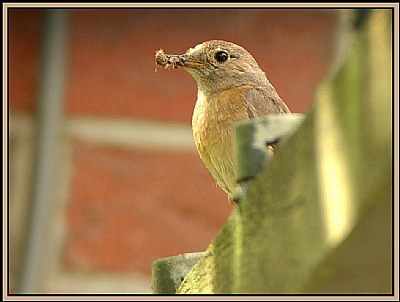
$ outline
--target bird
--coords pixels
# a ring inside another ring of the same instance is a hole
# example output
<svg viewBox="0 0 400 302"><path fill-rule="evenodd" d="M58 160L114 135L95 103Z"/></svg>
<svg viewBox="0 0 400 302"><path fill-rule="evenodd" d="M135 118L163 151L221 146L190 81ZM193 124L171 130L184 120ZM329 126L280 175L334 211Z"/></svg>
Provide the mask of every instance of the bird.
<svg viewBox="0 0 400 302"><path fill-rule="evenodd" d="M234 173L233 142L233 126L241 121L248 120L271 114L287 114L291 111L278 94L276 90L251 54L243 47L232 42L220 40L211 40L199 44L189 49L183 54L165 54L163 48L156 52L156 66L163 66L167 68L182 68L192 75L197 84L197 97L192 116L192 129L195 144L200 157L216 182L227 194L231 202L237 183Z"/></svg>

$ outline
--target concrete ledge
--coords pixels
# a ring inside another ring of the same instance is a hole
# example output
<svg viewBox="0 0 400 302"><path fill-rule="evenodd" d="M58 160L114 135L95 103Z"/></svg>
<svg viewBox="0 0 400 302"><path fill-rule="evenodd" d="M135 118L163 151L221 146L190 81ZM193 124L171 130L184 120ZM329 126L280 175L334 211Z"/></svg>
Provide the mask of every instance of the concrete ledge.
<svg viewBox="0 0 400 302"><path fill-rule="evenodd" d="M153 293L160 294L171 294L175 293L177 289L185 277L192 268L199 260L202 257L206 254L202 252L197 253L188 253L170 257L160 259L154 262L152 270L152 287Z"/></svg>

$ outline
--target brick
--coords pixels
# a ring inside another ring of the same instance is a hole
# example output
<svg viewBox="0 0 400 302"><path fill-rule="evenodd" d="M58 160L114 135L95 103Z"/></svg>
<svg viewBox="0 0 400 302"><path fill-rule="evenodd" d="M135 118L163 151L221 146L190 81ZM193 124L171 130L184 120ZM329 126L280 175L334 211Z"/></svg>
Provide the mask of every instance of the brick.
<svg viewBox="0 0 400 302"><path fill-rule="evenodd" d="M133 151L94 146L82 143L73 143L73 173L71 181L71 193L67 209L68 234L64 252L64 260L68 267L81 270L119 272L132 271L150 274L152 262L159 258L186 252L204 251L226 220L233 206L229 203L225 194L216 185L195 152Z"/></svg>
<svg viewBox="0 0 400 302"><path fill-rule="evenodd" d="M42 22L42 10L36 9L9 9L9 65L9 101L10 109L25 112L34 112L38 90L39 63Z"/></svg>
<svg viewBox="0 0 400 302"><path fill-rule="evenodd" d="M191 76L182 70L166 71L161 69L155 74L154 55L156 50L162 48L171 53L180 53L200 42L212 39L222 39L238 43L248 49L254 56L282 97L294 112L303 112L310 104L313 98L314 90L329 66L333 40L334 12L324 10L231 9L116 9L112 10L72 10L71 35L70 72L67 109L70 114L84 114L166 120L189 121L191 116L196 97L196 85Z"/></svg>

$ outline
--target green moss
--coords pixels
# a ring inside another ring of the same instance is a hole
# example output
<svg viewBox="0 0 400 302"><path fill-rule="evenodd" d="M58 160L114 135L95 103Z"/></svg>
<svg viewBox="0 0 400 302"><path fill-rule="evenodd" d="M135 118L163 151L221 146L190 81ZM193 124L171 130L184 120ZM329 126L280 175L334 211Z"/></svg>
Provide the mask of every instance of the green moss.
<svg viewBox="0 0 400 302"><path fill-rule="evenodd" d="M248 191L223 228L207 250L207 255L197 263L178 289L177 293L305 293L325 292L338 293L390 293L392 281L391 234L392 168L391 47L391 12L387 10L372 10L366 24L356 33L344 60L320 86L316 95L316 100L299 129L288 139L279 145L273 159L265 162L256 178L248 183ZM239 158L239 167L248 168L247 158ZM257 167L250 166L250 171L257 171Z"/></svg>

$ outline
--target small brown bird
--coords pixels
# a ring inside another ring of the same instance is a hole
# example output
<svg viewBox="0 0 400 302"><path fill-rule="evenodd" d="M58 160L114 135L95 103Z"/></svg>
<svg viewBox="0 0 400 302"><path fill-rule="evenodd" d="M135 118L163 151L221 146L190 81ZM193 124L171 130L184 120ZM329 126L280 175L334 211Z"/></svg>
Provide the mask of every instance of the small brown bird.
<svg viewBox="0 0 400 302"><path fill-rule="evenodd" d="M192 123L193 134L198 153L206 166L216 181L228 195L231 199L236 185L234 173L232 136L233 125L240 121L259 117L267 114L290 113L288 108L269 81L266 76L250 53L242 47L233 43L219 40L212 40L200 44L190 49L184 54L176 55L165 54L163 50L159 50L156 54L156 65L175 68L181 67L191 74L196 81L198 88L197 101L193 112Z"/></svg>

